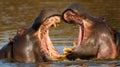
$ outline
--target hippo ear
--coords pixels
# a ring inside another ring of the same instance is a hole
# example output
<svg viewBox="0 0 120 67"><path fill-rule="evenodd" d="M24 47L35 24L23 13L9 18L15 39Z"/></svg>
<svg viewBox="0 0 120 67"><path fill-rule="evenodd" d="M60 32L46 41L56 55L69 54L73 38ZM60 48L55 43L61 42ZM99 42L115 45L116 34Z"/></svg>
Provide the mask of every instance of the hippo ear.
<svg viewBox="0 0 120 67"><path fill-rule="evenodd" d="M19 28L17 31L17 35L20 36L22 36L24 33L25 29Z"/></svg>
<svg viewBox="0 0 120 67"><path fill-rule="evenodd" d="M16 41L12 38L9 38L9 41L13 43Z"/></svg>
<svg viewBox="0 0 120 67"><path fill-rule="evenodd" d="M106 16L100 16L99 19L104 22L106 22Z"/></svg>

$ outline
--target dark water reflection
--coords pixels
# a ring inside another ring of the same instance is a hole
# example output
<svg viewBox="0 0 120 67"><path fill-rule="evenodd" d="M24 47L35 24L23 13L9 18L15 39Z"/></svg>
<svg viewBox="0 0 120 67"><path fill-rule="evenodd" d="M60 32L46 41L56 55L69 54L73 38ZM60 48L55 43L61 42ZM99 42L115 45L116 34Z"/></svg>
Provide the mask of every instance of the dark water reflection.
<svg viewBox="0 0 120 67"><path fill-rule="evenodd" d="M1 65L0 67L115 67L119 67L120 63L119 65L120 61L85 61L87 60L81 61L69 61L55 62L48 62L44 63L46 62L42 63L36 63L32 64L28 63L30 64L25 63L27 64L23 63L8 63L3 60L3 61L0 62L0 66Z"/></svg>
<svg viewBox="0 0 120 67"><path fill-rule="evenodd" d="M117 30L120 31L120 0L51 0L53 1L49 0L0 0L0 48L4 45L9 41L9 38L11 38L16 34L16 30L21 27L27 28L27 27L31 25L31 24L34 20L37 15L38 15L40 10L44 8L54 8L61 12L62 12L65 7L70 4L74 2L76 2L78 3L90 12L93 16L97 17L105 15L108 23L110 25ZM109 61L74 61L76 62L70 61L65 61L49 63L37 63L33 64L15 63L9 63L4 60L1 60L0 63L0 67L102 67L115 67L120 65L120 61L119 60ZM65 22L61 22L61 24L56 28L51 28L50 31L50 36L53 42L56 46L55 46L62 55L62 53L63 45L71 45L73 40L76 40L77 38L78 29L77 26L73 25L69 25L64 23ZM70 47L72 46L68 46Z"/></svg>

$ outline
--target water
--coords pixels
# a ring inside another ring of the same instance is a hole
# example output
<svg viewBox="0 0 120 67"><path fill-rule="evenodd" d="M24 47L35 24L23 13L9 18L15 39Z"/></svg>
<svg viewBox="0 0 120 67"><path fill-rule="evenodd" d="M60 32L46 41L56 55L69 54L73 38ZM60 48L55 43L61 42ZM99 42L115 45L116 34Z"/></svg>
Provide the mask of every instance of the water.
<svg viewBox="0 0 120 67"><path fill-rule="evenodd" d="M51 0L53 1L47 0L18 0L0 0L0 48L4 45L8 43L9 39L9 38L13 38L16 33L17 29L21 27L27 28L27 27L31 25L34 20L39 13L42 8L54 8L61 12L63 11L66 6L74 2L76 2L78 3L90 12L93 16L97 17L102 16L106 16L106 19L109 25L119 31L120 31L120 0ZM29 64L21 63L13 62L15 63L10 63L4 60L0 60L0 67L113 67L120 66L120 61L118 60L111 60L113 61L107 60L86 60L68 61L67 60L56 62L39 63ZM56 48L59 52L61 55L63 52L64 45L67 45L67 47L71 47L73 39L74 40L76 40L78 35L75 34L78 34L78 27L74 25L71 25L64 23L62 20L61 23L58 28L51 28L50 31L50 35L51 39L53 42Z"/></svg>

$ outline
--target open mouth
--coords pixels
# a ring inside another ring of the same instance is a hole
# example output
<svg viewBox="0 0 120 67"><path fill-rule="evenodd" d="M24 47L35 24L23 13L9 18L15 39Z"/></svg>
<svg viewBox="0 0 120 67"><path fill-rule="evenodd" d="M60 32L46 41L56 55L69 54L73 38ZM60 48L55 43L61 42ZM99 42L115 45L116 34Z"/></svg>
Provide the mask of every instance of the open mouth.
<svg viewBox="0 0 120 67"><path fill-rule="evenodd" d="M77 41L73 41L72 44L73 44L73 48L70 48L64 47L63 52L65 57L69 54L73 52L75 48L76 49L77 48L81 45L82 45L83 42L85 37L84 38L84 34L85 36L84 25L82 24L80 25L79 26L78 39Z"/></svg>
<svg viewBox="0 0 120 67"><path fill-rule="evenodd" d="M46 56L47 57L52 60L55 60L59 55L60 57L60 55L53 45L52 41L51 40L49 35L49 31L50 27L54 26L55 28L59 22L60 24L60 18L58 16L55 16L48 18L40 27L38 31L38 37L40 41L40 45L41 43L40 48L42 51L42 53L43 51Z"/></svg>
<svg viewBox="0 0 120 67"><path fill-rule="evenodd" d="M69 10L67 11L63 14L63 19L68 23L74 24L78 25L79 29L78 35L78 39L77 42L74 42L73 40L73 44L74 48L64 48L64 50L63 50L65 55L66 55L72 52L74 49L75 48L79 47L83 42L86 35L85 34L85 29L84 24L82 18L80 18L80 16L70 10L69 12Z"/></svg>
<svg viewBox="0 0 120 67"><path fill-rule="evenodd" d="M84 26L83 23L80 27L79 25L79 29L78 40L76 47L79 47L77 46L81 45L82 41L83 41L84 33Z"/></svg>
<svg viewBox="0 0 120 67"><path fill-rule="evenodd" d="M64 20L70 23L75 24L79 26L79 31L78 40L76 46L77 47L82 43L84 35L84 25L81 19L80 17L79 19L79 16L70 10L71 11L66 11L64 14Z"/></svg>

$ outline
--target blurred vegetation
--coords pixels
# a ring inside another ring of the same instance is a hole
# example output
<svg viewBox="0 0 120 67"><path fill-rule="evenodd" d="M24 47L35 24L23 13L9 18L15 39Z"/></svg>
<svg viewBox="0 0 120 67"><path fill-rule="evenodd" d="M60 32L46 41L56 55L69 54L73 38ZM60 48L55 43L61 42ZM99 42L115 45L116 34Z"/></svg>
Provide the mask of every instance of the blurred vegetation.
<svg viewBox="0 0 120 67"><path fill-rule="evenodd" d="M63 11L65 7L72 3L78 3L84 8L94 16L97 17L102 16L106 16L107 21L109 25L110 25L114 28L120 30L120 18L119 20L120 16L120 0L18 0L20 1L16 0L0 0L0 30L9 29L15 29L21 27L27 27L31 25L31 24L39 13L41 9L48 8L54 8L61 12ZM61 29L62 28L66 27L66 28L70 28L69 26L67 27L66 26L62 25Z"/></svg>

